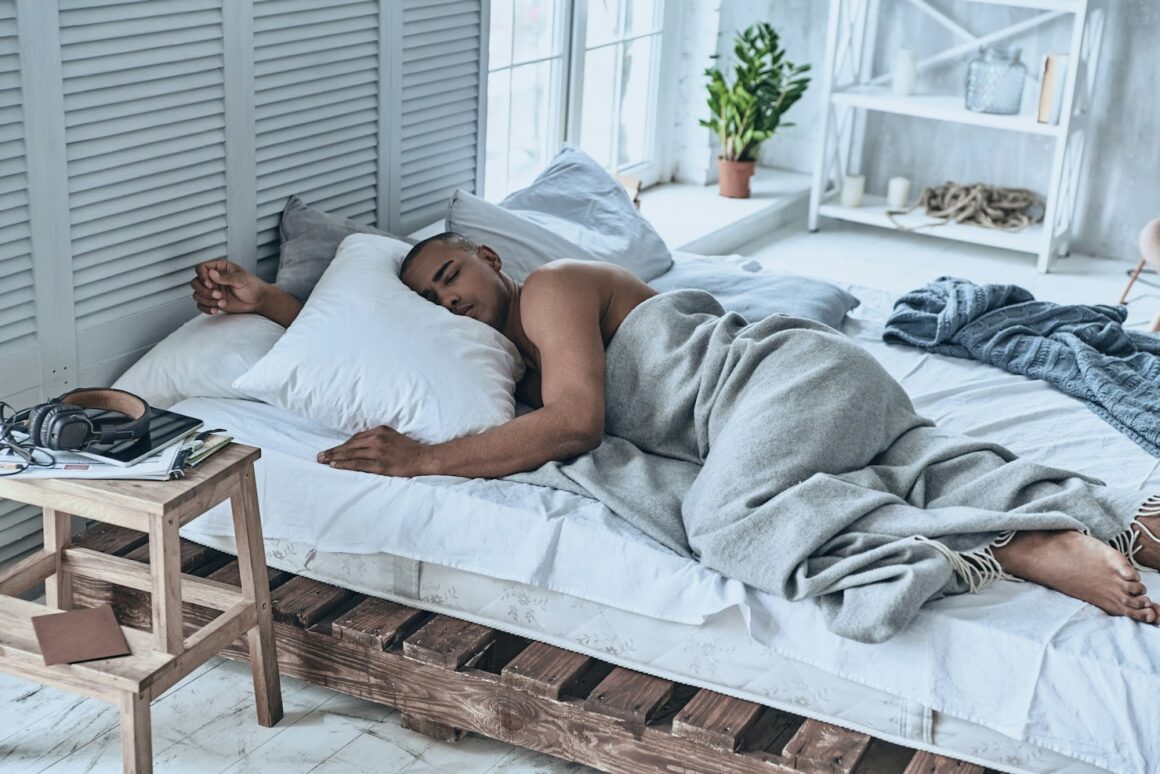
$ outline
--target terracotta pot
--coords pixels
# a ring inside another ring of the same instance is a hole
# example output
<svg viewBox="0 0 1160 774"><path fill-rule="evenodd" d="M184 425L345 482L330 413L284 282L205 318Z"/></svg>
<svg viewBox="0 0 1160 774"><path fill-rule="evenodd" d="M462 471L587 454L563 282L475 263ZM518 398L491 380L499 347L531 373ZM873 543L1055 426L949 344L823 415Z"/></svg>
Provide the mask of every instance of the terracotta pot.
<svg viewBox="0 0 1160 774"><path fill-rule="evenodd" d="M750 178L754 175L756 161L731 161L718 157L719 192L722 197L737 198L750 198Z"/></svg>

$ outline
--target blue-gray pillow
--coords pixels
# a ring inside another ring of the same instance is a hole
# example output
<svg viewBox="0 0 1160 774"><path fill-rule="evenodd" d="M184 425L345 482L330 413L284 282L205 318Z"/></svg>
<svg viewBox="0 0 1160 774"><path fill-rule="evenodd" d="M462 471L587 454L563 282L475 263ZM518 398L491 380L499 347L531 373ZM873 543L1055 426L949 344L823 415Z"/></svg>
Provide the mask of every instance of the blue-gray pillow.
<svg viewBox="0 0 1160 774"><path fill-rule="evenodd" d="M848 312L859 305L859 299L831 283L802 276L758 274L717 263L709 259L694 259L675 256L673 268L648 284L660 291L694 288L707 291L716 297L726 311L737 312L750 322L760 320L773 314L783 314L817 321L838 329Z"/></svg>

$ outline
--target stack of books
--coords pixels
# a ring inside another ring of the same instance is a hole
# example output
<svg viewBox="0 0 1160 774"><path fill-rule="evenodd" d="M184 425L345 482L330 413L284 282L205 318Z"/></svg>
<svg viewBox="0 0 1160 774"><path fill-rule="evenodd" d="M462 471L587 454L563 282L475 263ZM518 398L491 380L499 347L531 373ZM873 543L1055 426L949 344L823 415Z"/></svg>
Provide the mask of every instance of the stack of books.
<svg viewBox="0 0 1160 774"><path fill-rule="evenodd" d="M103 445L91 446L82 451L57 451L37 448L31 455L36 464L29 465L27 457L10 448L0 446L0 476L31 479L58 478L155 480L169 480L183 478L186 470L197 465L232 442L233 438L222 430L200 431L203 424L201 420L173 412L152 408L149 433L142 438ZM96 421L100 421L99 411L90 416ZM25 446L25 453L32 450Z"/></svg>

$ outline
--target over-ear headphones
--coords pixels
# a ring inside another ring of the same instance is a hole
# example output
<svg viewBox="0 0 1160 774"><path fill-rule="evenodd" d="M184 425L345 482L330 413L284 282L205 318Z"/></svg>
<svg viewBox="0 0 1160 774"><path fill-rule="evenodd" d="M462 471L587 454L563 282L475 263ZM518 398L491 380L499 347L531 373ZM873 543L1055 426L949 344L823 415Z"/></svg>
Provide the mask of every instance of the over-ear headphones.
<svg viewBox="0 0 1160 774"><path fill-rule="evenodd" d="M126 391L108 388L79 388L64 394L55 399L26 409L26 431L32 445L57 451L82 450L95 443L111 443L116 441L138 439L148 433L151 409L143 399ZM99 409L117 412L129 418L123 422L111 423L103 421L96 425L84 409Z"/></svg>

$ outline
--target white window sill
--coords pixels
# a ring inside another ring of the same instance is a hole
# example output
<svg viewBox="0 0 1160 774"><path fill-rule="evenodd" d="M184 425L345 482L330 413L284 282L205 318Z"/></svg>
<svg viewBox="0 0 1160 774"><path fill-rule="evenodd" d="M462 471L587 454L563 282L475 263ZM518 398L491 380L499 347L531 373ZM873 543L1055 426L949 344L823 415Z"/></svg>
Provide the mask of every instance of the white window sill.
<svg viewBox="0 0 1160 774"><path fill-rule="evenodd" d="M795 219L805 221L811 180L811 175L769 167L759 167L751 181L751 197L747 199L732 199L719 196L716 183L707 186L673 183L657 185L641 192L641 211L671 248L703 254L727 254L755 238L778 228Z"/></svg>

